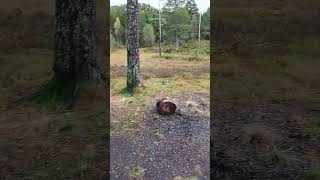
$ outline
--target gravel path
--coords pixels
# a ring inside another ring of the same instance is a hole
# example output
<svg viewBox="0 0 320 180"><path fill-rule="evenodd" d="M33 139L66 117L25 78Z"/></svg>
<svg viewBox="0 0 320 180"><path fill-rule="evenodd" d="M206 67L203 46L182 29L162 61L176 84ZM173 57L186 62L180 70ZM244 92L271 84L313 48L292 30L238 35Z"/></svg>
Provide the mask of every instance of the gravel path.
<svg viewBox="0 0 320 180"><path fill-rule="evenodd" d="M201 179L209 179L210 170L209 159L210 159L209 150L210 138L209 117L181 110L183 111L171 116L161 116L156 114L156 112L151 112L145 116L145 128L143 133L137 137L129 136L122 134L118 134L111 138L111 179L128 179L131 170L138 167L141 167L145 179L164 180L171 180L177 176Z"/></svg>

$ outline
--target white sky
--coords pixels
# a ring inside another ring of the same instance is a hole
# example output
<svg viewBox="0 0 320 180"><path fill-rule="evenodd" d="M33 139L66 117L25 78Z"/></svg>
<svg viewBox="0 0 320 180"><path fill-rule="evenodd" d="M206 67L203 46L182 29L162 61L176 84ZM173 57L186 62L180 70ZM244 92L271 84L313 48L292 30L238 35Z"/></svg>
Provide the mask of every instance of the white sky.
<svg viewBox="0 0 320 180"><path fill-rule="evenodd" d="M195 1L197 5L197 6L201 12L205 12L210 6L210 0L195 0ZM159 4L159 0L138 0L139 3L142 3L149 4L154 7L157 8L158 8ZM113 5L115 5L126 4L127 0L110 0L111 7ZM162 8L163 6L166 1L167 0L161 0L162 5L161 6Z"/></svg>

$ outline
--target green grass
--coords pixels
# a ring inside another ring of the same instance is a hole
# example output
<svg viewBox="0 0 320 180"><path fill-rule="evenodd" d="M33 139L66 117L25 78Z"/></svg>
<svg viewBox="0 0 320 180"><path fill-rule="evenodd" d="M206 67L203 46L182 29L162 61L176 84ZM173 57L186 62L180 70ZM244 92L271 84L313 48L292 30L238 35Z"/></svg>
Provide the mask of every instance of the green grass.
<svg viewBox="0 0 320 180"><path fill-rule="evenodd" d="M165 53L164 56L165 59L172 59L173 55L168 53Z"/></svg>

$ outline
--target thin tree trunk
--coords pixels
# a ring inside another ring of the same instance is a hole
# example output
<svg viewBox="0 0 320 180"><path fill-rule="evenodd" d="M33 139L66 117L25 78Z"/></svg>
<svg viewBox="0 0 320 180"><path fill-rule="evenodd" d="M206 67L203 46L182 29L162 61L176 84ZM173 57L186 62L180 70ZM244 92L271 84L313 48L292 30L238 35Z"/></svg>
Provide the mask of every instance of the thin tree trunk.
<svg viewBox="0 0 320 180"><path fill-rule="evenodd" d="M161 24L161 5L160 0L159 1L159 55L161 58L161 42L162 38L161 29L162 31Z"/></svg>
<svg viewBox="0 0 320 180"><path fill-rule="evenodd" d="M127 86L129 89L133 89L137 87L141 86L142 81L140 69L139 45L139 37L138 10L138 0L127 0L128 23L128 36L127 57L128 70L127 75Z"/></svg>
<svg viewBox="0 0 320 180"><path fill-rule="evenodd" d="M199 24L198 39L198 48L197 57L199 57L199 55L201 44L201 13L200 11L199 18Z"/></svg>
<svg viewBox="0 0 320 180"><path fill-rule="evenodd" d="M179 43L178 30L176 28L176 48L178 51L179 47Z"/></svg>
<svg viewBox="0 0 320 180"><path fill-rule="evenodd" d="M78 82L85 80L94 80L101 81L101 70L97 59L96 24L96 0L56 0L56 22L55 45L55 58L54 65L55 79L59 81L61 80L65 81Z"/></svg>

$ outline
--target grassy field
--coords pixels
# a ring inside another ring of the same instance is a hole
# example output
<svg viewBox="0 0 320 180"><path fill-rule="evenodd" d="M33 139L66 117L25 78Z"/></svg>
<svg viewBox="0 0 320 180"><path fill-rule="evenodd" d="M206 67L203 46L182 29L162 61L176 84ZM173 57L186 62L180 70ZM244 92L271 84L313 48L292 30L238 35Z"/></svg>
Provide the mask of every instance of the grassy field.
<svg viewBox="0 0 320 180"><path fill-rule="evenodd" d="M120 130L116 128L127 127L126 122L121 121L121 126L117 125L119 119L125 120L129 116L127 124L137 115L136 119L139 119L139 115L142 116L144 112L149 111L149 108L154 106L154 104L159 98L166 97L176 98L192 96L201 96L204 102L209 105L210 99L210 59L208 54L202 54L201 59L197 60L191 60L188 58L192 57L192 53L187 51L172 53L169 55L164 54L161 58L159 55L157 49L148 49L144 48L140 49L141 67L143 82L143 87L136 92L134 96L131 97L130 95L122 92L126 85L126 66L127 58L125 49L115 49L111 51L111 84L110 88L111 104L111 120L116 122L112 128L114 132ZM127 128L124 130L128 131L136 129L134 125L131 130Z"/></svg>

